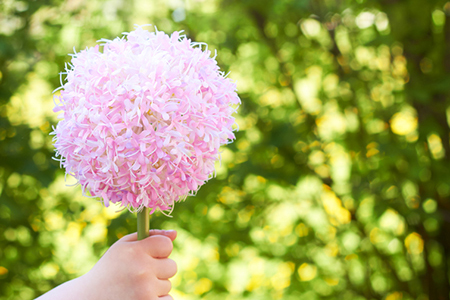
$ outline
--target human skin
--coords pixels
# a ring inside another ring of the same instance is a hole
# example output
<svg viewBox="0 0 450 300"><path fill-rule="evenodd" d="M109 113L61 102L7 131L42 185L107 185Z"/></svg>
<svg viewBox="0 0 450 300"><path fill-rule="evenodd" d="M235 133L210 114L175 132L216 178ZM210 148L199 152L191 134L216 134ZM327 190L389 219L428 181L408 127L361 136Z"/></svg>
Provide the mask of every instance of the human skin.
<svg viewBox="0 0 450 300"><path fill-rule="evenodd" d="M94 300L121 300L125 299L146 300L174 300L169 294L172 283L168 280L175 275L177 271L176 263L168 258L173 248L173 242L177 235L176 231L151 230L148 238L137 242L137 233L125 236L113 244L89 272L82 276L61 285L43 295L35 300L55 300L59 299L70 300L75 299Z"/></svg>

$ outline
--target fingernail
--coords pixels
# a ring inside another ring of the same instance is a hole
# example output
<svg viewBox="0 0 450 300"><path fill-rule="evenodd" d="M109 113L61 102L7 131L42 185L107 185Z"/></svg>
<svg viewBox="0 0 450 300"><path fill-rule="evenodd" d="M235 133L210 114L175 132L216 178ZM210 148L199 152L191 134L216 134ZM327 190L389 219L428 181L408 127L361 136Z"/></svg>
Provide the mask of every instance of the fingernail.
<svg viewBox="0 0 450 300"><path fill-rule="evenodd" d="M165 230L165 233L169 234L170 233L175 232L175 230Z"/></svg>

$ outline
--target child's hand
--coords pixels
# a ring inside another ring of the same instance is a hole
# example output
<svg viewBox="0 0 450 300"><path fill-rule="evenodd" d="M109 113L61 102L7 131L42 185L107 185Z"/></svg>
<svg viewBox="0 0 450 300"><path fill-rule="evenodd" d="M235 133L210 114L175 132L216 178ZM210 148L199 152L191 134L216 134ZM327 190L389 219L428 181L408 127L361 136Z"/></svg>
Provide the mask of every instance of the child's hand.
<svg viewBox="0 0 450 300"><path fill-rule="evenodd" d="M178 270L175 262L167 257L172 253L173 246L172 242L176 237L176 231L151 230L148 238L137 242L137 233L125 236L115 243L110 248L90 271L84 275L82 280L93 294L87 295L90 299L103 300L122 300L126 299L147 300L160 299L166 300L173 299L169 294L171 287L171 283L168 279L174 276Z"/></svg>
<svg viewBox="0 0 450 300"><path fill-rule="evenodd" d="M174 300L169 294L171 287L171 283L168 279L174 276L177 271L176 263L168 258L173 248L172 242L176 237L176 231L151 230L148 238L137 242L137 233L125 236L111 246L103 256L87 274L61 285L37 299L42 300L64 299L69 300L73 299L94 300L124 300L128 299L139 300Z"/></svg>

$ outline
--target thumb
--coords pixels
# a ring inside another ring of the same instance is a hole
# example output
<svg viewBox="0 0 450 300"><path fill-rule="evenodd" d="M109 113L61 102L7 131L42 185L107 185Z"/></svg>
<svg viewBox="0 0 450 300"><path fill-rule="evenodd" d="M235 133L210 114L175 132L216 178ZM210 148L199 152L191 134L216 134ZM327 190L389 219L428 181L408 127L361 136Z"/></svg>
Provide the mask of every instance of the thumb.
<svg viewBox="0 0 450 300"><path fill-rule="evenodd" d="M174 241L177 235L177 232L174 230L163 230L153 229L149 231L149 236L161 235L169 237L172 240L170 241ZM125 236L120 239L120 241L128 242L132 242L137 241L137 234L136 232Z"/></svg>

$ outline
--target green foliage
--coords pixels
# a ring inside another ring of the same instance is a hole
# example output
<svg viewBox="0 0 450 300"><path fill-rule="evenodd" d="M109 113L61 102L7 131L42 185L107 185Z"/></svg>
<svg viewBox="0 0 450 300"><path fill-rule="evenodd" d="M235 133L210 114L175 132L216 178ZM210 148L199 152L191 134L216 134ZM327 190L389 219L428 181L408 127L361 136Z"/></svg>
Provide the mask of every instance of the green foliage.
<svg viewBox="0 0 450 300"><path fill-rule="evenodd" d="M101 38L112 38L132 29L134 24L155 24L162 31L185 30L187 37L209 44L209 49L218 50L219 65L237 82L242 102L238 118L240 129L235 143L223 149L223 165L217 167L217 177L204 186L197 195L176 206L171 219L157 213L152 217L151 228L176 228L179 232L173 256L179 266L179 273L173 280L175 299L384 299L449 299L449 258L450 251L449 226L450 190L449 162L450 4L438 0L279 1L150 1L60 0L28 1L4 0L0 4L0 299L33 299L49 289L90 269L106 249L120 237L136 230L136 217L127 212L117 213L91 199L83 198L79 189L65 186L64 173L52 158L51 126L57 123L50 92L60 85L59 75L74 46L77 50L92 46Z"/></svg>

